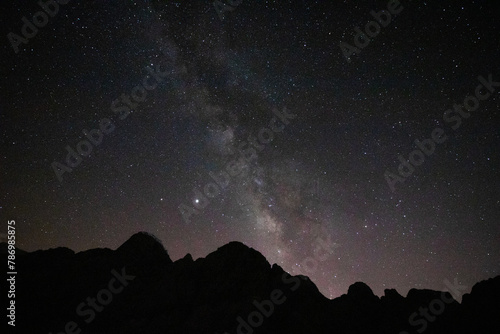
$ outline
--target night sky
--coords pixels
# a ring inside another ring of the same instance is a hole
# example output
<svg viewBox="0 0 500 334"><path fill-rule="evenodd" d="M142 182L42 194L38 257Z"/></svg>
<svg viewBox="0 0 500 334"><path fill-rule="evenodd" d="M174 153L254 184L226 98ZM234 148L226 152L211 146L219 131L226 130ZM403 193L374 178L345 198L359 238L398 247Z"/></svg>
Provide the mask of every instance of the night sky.
<svg viewBox="0 0 500 334"><path fill-rule="evenodd" d="M23 16L30 22L41 7L34 1L2 2L1 87L1 214L5 233L8 219L16 220L17 247L29 251L65 246L77 251L100 247L115 249L138 231L148 231L160 239L174 261L190 252L194 258L203 257L232 240L242 241L290 273L308 275L326 297L338 297L355 281L364 281L380 296L385 288L395 288L404 296L410 288L446 289L444 280L456 280L470 289L474 283L500 274L500 140L498 111L500 106L500 12L494 1L371 1L230 1L234 6L208 1L104 1L70 1L48 9L53 15L37 14L38 32L24 28L30 38L22 37ZM381 9L393 14L379 16L380 24L365 26ZM374 36L370 40L353 37L360 31Z"/></svg>

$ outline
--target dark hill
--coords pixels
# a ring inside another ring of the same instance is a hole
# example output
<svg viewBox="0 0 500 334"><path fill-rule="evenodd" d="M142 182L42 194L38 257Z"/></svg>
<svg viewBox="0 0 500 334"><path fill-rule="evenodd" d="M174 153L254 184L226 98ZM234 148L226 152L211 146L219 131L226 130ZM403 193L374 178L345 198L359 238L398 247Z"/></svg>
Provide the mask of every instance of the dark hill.
<svg viewBox="0 0 500 334"><path fill-rule="evenodd" d="M190 254L173 263L159 240L145 232L134 235L116 250L95 249L77 253L65 248L61 248L27 253L17 259L16 304L16 333L77 333L80 329L82 334L113 333L194 333L249 333L316 333L374 333L395 334L405 331L415 333L425 327L424 333L500 333L500 276L474 285L470 294L464 295L462 305L455 301L450 294L429 290L410 290L405 298L395 290L387 289L381 298L374 295L370 287L361 282L353 283L345 295L330 301L320 293L314 283L304 276L290 276L278 265L270 265L261 253L239 242L231 242L205 257L194 261ZM430 322L417 313L423 309L438 312Z"/></svg>

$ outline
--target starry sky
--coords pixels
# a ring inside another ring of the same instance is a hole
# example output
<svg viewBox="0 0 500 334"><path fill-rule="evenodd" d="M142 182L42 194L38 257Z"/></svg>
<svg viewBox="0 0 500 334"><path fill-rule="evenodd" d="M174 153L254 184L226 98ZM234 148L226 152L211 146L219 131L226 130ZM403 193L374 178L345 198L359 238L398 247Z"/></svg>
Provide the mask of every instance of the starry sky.
<svg viewBox="0 0 500 334"><path fill-rule="evenodd" d="M500 166L499 143L500 69L499 8L491 1L403 1L394 9L389 1L247 1L216 2L206 1L70 1L44 17L35 1L2 2L1 87L1 220L16 220L17 246L28 251L65 246L77 251L99 247L116 248L139 230L156 234L174 261L190 252L194 258L203 257L229 241L238 240L257 250L290 273L308 275L329 299L346 293L350 284L363 280L380 296L385 288L395 288L404 296L410 288L445 289L444 280L457 280L470 289L474 283L500 274ZM442 131L430 155L415 153L417 140L429 144L435 129ZM483 96L473 111L455 110L474 94ZM365 27L376 13L390 8L399 12L379 19L384 24ZM397 167L411 157L417 166L400 174ZM22 32L23 16L32 25L34 15L40 27ZM375 35L370 39L354 38L358 31ZM491 85L478 88L480 77Z"/></svg>

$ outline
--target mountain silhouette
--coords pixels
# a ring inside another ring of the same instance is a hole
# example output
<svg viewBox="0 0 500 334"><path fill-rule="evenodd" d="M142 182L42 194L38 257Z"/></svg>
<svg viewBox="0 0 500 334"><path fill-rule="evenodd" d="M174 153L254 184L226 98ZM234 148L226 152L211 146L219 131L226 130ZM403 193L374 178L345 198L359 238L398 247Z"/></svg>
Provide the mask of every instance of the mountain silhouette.
<svg viewBox="0 0 500 334"><path fill-rule="evenodd" d="M190 254L173 262L159 240L152 235L140 231L115 250L105 249L94 249L76 253L70 249L62 248L18 253L16 259L16 333L82 333L86 334L117 333L210 333L214 334L235 333L316 333L385 333L500 333L500 276L475 284L470 294L463 295L462 303L457 302L449 292L411 289L405 298L393 289L386 289L382 297L378 298L364 282L354 282L345 294L330 301L321 294L314 283L305 276L291 276L278 265L271 265L261 253L239 242L230 242L205 257L194 260Z"/></svg>

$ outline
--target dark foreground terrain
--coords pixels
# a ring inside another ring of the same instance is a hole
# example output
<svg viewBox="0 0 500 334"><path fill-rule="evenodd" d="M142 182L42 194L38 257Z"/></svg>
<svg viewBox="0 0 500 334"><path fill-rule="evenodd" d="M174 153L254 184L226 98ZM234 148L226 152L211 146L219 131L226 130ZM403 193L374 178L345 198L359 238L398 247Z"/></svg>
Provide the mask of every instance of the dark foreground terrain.
<svg viewBox="0 0 500 334"><path fill-rule="evenodd" d="M15 333L177 333L182 334L221 333L315 333L435 333L500 333L500 276L475 284L470 294L464 294L461 305L452 298L461 287L449 288L451 293L428 290L411 289L405 298L395 290L387 289L381 298L375 296L366 284L359 282L353 284L345 295L332 300L325 298L308 278L303 276L290 276L277 265L271 266L261 253L238 242L232 242L203 258L194 261L190 255L173 263L164 247L154 237L144 233L137 233L116 250L94 249L78 253L62 248L18 254L17 263ZM8 291L3 281L3 291ZM2 252L7 248L3 243Z"/></svg>

